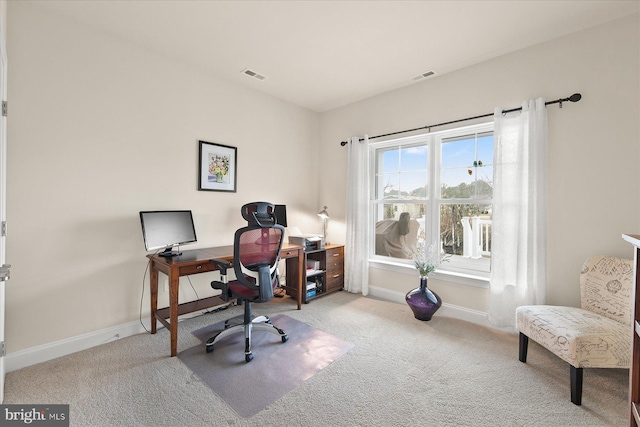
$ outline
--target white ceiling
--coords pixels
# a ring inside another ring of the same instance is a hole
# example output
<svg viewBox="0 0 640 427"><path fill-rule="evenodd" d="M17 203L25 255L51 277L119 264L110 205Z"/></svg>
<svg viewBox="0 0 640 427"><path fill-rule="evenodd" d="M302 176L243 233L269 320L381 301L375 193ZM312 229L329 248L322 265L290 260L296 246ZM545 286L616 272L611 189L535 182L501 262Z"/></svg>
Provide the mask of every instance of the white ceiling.
<svg viewBox="0 0 640 427"><path fill-rule="evenodd" d="M412 77L433 69L439 75L504 54L638 12L640 1L589 0L553 1L207 1L178 0L106 1L65 1L43 0L40 5L56 13L60 13L196 67L203 67L217 77L258 90L317 112L325 111L414 83ZM246 67L267 77L262 82L241 73Z"/></svg>

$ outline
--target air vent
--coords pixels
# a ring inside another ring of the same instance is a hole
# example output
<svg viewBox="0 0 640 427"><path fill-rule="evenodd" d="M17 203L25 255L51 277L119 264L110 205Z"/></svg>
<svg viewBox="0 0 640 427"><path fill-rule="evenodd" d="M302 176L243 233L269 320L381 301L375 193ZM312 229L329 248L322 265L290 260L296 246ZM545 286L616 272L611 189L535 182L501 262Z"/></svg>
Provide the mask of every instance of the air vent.
<svg viewBox="0 0 640 427"><path fill-rule="evenodd" d="M420 74L412 78L411 80L415 82L419 81L428 77L432 76L436 74L435 71L427 71L427 72Z"/></svg>
<svg viewBox="0 0 640 427"><path fill-rule="evenodd" d="M250 69L246 68L247 69L242 70L241 74L242 73L248 76L262 81L266 79L266 76L260 74Z"/></svg>

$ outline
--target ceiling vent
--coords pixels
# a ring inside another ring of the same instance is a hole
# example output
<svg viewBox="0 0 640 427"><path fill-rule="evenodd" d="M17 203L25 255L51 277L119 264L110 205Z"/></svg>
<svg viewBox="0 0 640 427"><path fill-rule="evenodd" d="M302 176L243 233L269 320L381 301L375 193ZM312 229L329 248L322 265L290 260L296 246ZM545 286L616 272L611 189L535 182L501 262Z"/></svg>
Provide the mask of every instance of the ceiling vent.
<svg viewBox="0 0 640 427"><path fill-rule="evenodd" d="M253 78L260 80L262 80L261 81L266 79L266 76L260 74L250 69L246 68L245 69L241 71L241 73Z"/></svg>
<svg viewBox="0 0 640 427"><path fill-rule="evenodd" d="M436 74L435 71L433 71L431 70L418 75L413 77L411 80L414 82L416 82L424 79L428 77L432 76Z"/></svg>

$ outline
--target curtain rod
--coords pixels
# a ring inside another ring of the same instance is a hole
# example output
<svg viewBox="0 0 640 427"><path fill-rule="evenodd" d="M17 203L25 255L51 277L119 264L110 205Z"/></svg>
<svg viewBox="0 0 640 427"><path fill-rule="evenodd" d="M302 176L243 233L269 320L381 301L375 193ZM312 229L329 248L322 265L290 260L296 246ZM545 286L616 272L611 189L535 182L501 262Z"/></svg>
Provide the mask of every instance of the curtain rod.
<svg viewBox="0 0 640 427"><path fill-rule="evenodd" d="M437 124L431 125L395 132L369 137L368 140L389 136L426 129L430 131L431 128L451 124L487 117L493 116L495 113L489 113L481 115L455 120ZM567 101L574 102L578 102L582 97L580 93L576 93L566 98L562 98L552 101L546 102L544 106L558 103L561 109L562 107L562 103ZM521 107L501 111L504 114L522 110L522 107ZM339 145L344 146L349 142L347 141L342 141ZM364 141L364 138L360 138L359 141Z"/></svg>

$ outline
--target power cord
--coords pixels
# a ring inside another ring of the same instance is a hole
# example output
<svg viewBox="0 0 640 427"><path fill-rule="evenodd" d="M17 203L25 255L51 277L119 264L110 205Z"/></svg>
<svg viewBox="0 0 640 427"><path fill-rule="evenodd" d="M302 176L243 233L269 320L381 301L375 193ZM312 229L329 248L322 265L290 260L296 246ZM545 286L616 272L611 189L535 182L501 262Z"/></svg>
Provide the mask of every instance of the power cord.
<svg viewBox="0 0 640 427"><path fill-rule="evenodd" d="M280 277L279 268L277 270L277 281L278 285L274 291L274 295L272 296L279 298L283 298L285 295L285 290L282 286L280 281Z"/></svg>
<svg viewBox="0 0 640 427"><path fill-rule="evenodd" d="M225 305L218 306L215 308L210 309L200 313L200 315L203 315L210 314L225 310L229 308L229 307L236 306L237 302L234 301L229 303Z"/></svg>
<svg viewBox="0 0 640 427"><path fill-rule="evenodd" d="M190 279L190 276L186 276L195 295L196 295L196 299L198 299L199 300L200 298L195 288Z"/></svg>
<svg viewBox="0 0 640 427"><path fill-rule="evenodd" d="M159 248L149 259L146 266L143 276L142 283L142 287L140 303L139 316L139 321L142 326L147 333L151 333L144 324L142 320L142 308L144 296L145 282L147 273L149 269L152 258L156 256L159 251ZM231 303L208 310L202 312L198 315L202 315L214 313L224 310L232 306L237 305L235 301ZM190 279L190 276L186 276L195 295L199 301L200 298L193 284Z"/></svg>
<svg viewBox="0 0 640 427"><path fill-rule="evenodd" d="M274 291L274 295L272 296L279 298L283 298L285 295L285 289L278 285L278 286Z"/></svg>

